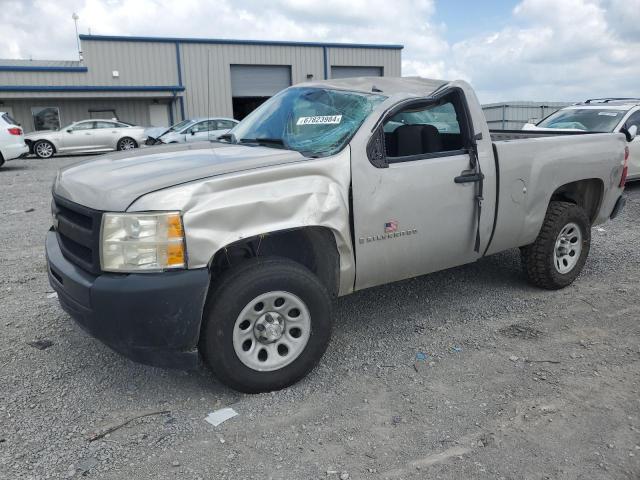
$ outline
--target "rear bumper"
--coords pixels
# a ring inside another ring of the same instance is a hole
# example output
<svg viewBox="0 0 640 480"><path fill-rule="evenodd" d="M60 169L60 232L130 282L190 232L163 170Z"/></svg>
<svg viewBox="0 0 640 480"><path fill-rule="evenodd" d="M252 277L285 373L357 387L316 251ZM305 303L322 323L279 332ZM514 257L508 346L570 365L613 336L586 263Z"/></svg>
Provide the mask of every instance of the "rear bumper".
<svg viewBox="0 0 640 480"><path fill-rule="evenodd" d="M617 217L624 207L626 203L626 201L624 197L620 196L616 202L612 211L610 215L610 219L613 219Z"/></svg>
<svg viewBox="0 0 640 480"><path fill-rule="evenodd" d="M29 147L24 142L7 145L3 145L1 149L2 156L6 160L10 160L18 158L25 156L29 153Z"/></svg>
<svg viewBox="0 0 640 480"><path fill-rule="evenodd" d="M144 274L102 274L94 277L67 260L61 251L54 231L48 231L46 238L46 252L50 284L57 293L62 308L87 332L121 354L137 362L166 368L193 369L200 363L197 348L203 311L209 284L208 269L204 269Z"/></svg>

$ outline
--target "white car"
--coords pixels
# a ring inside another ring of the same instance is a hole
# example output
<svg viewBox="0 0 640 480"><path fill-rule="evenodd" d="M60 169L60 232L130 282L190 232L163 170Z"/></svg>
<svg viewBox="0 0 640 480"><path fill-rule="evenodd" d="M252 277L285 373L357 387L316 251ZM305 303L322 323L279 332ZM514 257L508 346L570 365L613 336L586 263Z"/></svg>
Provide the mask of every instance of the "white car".
<svg viewBox="0 0 640 480"><path fill-rule="evenodd" d="M102 152L116 150L128 150L136 148L144 144L146 138L143 127L139 127L115 120L92 119L75 122L63 128L53 131L38 131L26 135L25 140L29 146L31 152L40 158L49 158L58 153L81 153Z"/></svg>
<svg viewBox="0 0 640 480"><path fill-rule="evenodd" d="M16 121L6 112L0 112L0 166L2 166L5 162L28 154L29 149L25 142L25 138L22 129Z"/></svg>
<svg viewBox="0 0 640 480"><path fill-rule="evenodd" d="M634 134L640 134L640 98L605 98L588 100L582 103L566 107L550 115L536 124L526 124L522 130L556 130L582 132L619 132L624 129ZM640 180L640 136L636 135L635 139L629 144L628 181Z"/></svg>
<svg viewBox="0 0 640 480"><path fill-rule="evenodd" d="M156 139L165 144L172 143L187 143L210 140L216 140L221 135L225 134L239 123L238 121L230 118L196 118L183 121L173 126Z"/></svg>

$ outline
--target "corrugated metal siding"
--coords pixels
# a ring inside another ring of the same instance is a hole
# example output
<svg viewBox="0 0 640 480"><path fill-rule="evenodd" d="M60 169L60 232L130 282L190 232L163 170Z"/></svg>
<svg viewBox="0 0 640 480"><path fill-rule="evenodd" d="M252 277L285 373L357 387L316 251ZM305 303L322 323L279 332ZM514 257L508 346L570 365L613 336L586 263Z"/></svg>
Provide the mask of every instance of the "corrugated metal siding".
<svg viewBox="0 0 640 480"><path fill-rule="evenodd" d="M329 72L332 66L358 66L383 67L383 75L396 77L401 76L401 50L385 49L353 48L330 48L328 52L329 66Z"/></svg>
<svg viewBox="0 0 640 480"><path fill-rule="evenodd" d="M79 61L65 60L38 60L16 59L0 59L0 65L5 66L32 67L79 67L83 66Z"/></svg>
<svg viewBox="0 0 640 480"><path fill-rule="evenodd" d="M34 130L31 107L55 107L59 108L61 126L80 120L91 118L89 109L115 109L118 119L144 126L149 125L149 105L153 103L151 99L90 99L82 100L60 99L43 99L42 101L18 99L9 101L5 100L3 108L8 107L12 110L17 121L21 123L25 130L29 132Z"/></svg>
<svg viewBox="0 0 640 480"><path fill-rule="evenodd" d="M522 101L486 104L482 106L484 114L491 129L499 129L516 130L521 129L523 125L534 119L540 120L563 107L570 105L568 102L544 102Z"/></svg>
<svg viewBox="0 0 640 480"><path fill-rule="evenodd" d="M178 85L178 81L175 44L169 43L96 41L85 41L82 46L84 50L85 63L89 70L87 76L87 85ZM112 73L115 69L120 73L120 78L113 78Z"/></svg>
<svg viewBox="0 0 640 480"><path fill-rule="evenodd" d="M335 79L359 77L376 76L383 76L383 67L359 66L335 66L335 65L331 67L331 78Z"/></svg>

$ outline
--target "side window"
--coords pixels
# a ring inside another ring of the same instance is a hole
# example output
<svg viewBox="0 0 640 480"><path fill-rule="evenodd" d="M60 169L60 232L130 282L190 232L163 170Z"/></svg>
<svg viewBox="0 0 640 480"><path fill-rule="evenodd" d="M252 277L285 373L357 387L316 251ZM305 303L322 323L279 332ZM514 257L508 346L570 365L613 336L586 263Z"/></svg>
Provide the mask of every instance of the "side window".
<svg viewBox="0 0 640 480"><path fill-rule="evenodd" d="M73 131L80 130L87 130L94 129L95 127L95 122L83 122L77 124L73 126Z"/></svg>
<svg viewBox="0 0 640 480"><path fill-rule="evenodd" d="M229 120L218 120L217 123L217 129L230 129L234 127L235 127L236 123Z"/></svg>
<svg viewBox="0 0 640 480"><path fill-rule="evenodd" d="M625 124L627 128L631 127L632 125L636 125L640 133L640 110L638 110L630 116L627 120Z"/></svg>
<svg viewBox="0 0 640 480"><path fill-rule="evenodd" d="M96 124L95 128L98 129L104 129L117 128L116 124L112 122L98 121L94 123Z"/></svg>
<svg viewBox="0 0 640 480"><path fill-rule="evenodd" d="M215 125L215 121L205 121L198 123L192 127L191 127L190 131L196 133L209 131L214 129Z"/></svg>
<svg viewBox="0 0 640 480"><path fill-rule="evenodd" d="M436 156L440 153L444 155L464 149L464 141L460 121L460 116L456 108L456 100L453 94L434 104L416 103L394 114L383 123L386 155L391 158L406 157L411 157L419 155Z"/></svg>

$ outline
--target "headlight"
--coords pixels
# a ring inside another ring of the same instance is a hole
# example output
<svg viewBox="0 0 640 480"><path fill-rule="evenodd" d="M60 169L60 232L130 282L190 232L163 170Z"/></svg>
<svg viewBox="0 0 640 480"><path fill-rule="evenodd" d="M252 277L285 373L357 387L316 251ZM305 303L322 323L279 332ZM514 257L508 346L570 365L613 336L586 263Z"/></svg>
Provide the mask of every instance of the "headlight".
<svg viewBox="0 0 640 480"><path fill-rule="evenodd" d="M103 271L118 272L149 272L169 269L184 268L186 264L186 257L183 226L179 212L164 212L162 213L104 213L102 222L100 252L101 256L101 266Z"/></svg>

